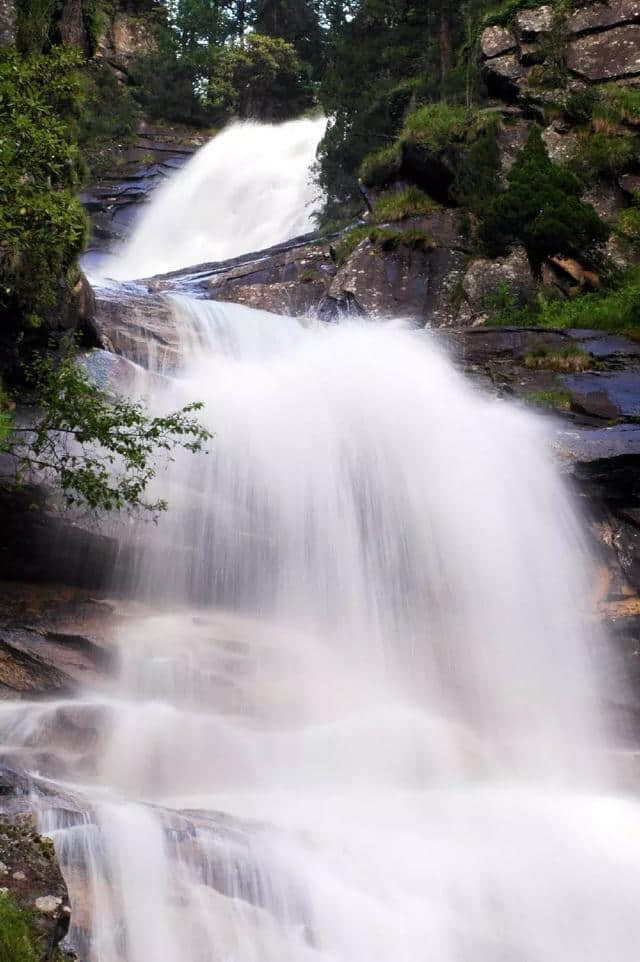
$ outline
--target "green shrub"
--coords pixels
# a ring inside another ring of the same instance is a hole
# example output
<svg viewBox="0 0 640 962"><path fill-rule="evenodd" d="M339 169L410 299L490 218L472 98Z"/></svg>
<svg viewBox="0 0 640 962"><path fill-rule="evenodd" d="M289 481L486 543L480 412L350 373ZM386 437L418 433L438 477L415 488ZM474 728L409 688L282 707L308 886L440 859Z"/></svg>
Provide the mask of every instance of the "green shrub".
<svg viewBox="0 0 640 962"><path fill-rule="evenodd" d="M588 88L575 92L569 95L564 105L563 112L568 122L575 126L585 125L589 123L593 116L595 108L599 101L599 94L592 88Z"/></svg>
<svg viewBox="0 0 640 962"><path fill-rule="evenodd" d="M639 139L629 134L614 134L603 132L590 132L581 137L578 149L570 163L571 168L581 179L590 180L599 177L614 178L633 167L640 146Z"/></svg>
<svg viewBox="0 0 640 962"><path fill-rule="evenodd" d="M33 922L31 916L18 906L12 897L7 894L0 894L0 962L40 962L42 948L38 946L34 935Z"/></svg>
<svg viewBox="0 0 640 962"><path fill-rule="evenodd" d="M28 428L12 425L0 448L0 453L11 454L9 475L0 475L0 482L20 483L37 466L40 478L57 486L67 506L77 505L96 511L144 510L156 515L167 508L165 500L147 500L147 490L156 473L157 453L167 457L179 446L193 453L201 451L212 436L193 415L204 406L200 403L191 403L181 409L161 417L152 416L141 402L122 397L112 398L90 381L84 368L71 353L61 359L44 354L34 356L27 368L27 379L37 401L37 410Z"/></svg>
<svg viewBox="0 0 640 962"><path fill-rule="evenodd" d="M54 14L57 8L56 0L16 0L16 47L23 55L40 54L49 43L52 30Z"/></svg>
<svg viewBox="0 0 640 962"><path fill-rule="evenodd" d="M114 0L82 0L82 14L89 47L89 52L91 57L95 56L100 41L105 31L110 18L115 13L116 7Z"/></svg>
<svg viewBox="0 0 640 962"><path fill-rule="evenodd" d="M221 113L207 108L200 91L196 89L196 79L206 77L210 68L209 58L200 48L193 55L180 51L173 32L165 27L157 26L154 47L137 55L133 60L130 71L136 94L136 99L147 117L155 121L182 123L197 126L206 126L220 119Z"/></svg>
<svg viewBox="0 0 640 962"><path fill-rule="evenodd" d="M399 172L401 161L401 152L398 144L394 143L366 157L360 168L360 178L368 187L383 186L393 180Z"/></svg>
<svg viewBox="0 0 640 962"><path fill-rule="evenodd" d="M508 316L490 318L488 323L562 329L581 328L620 332L636 338L640 336L640 267L635 267L627 272L619 281L614 289L598 293L582 294L570 299L551 298L541 294L534 308L521 310L513 309Z"/></svg>
<svg viewBox="0 0 640 962"><path fill-rule="evenodd" d="M507 326L518 321L513 321L513 317L520 317L522 311L521 300L513 290L509 282L505 279L499 283L496 289L485 294L482 300L483 309L487 315L487 324L494 326Z"/></svg>
<svg viewBox="0 0 640 962"><path fill-rule="evenodd" d="M481 210L486 202L498 192L500 172L500 152L498 142L499 123L491 119L479 131L471 144L459 152L456 174L451 192L453 199L459 204L475 212Z"/></svg>
<svg viewBox="0 0 640 962"><path fill-rule="evenodd" d="M404 190L387 194L381 197L376 204L374 213L377 222L394 221L399 221L409 217L428 215L438 208L436 202L425 193L415 186L409 186Z"/></svg>
<svg viewBox="0 0 640 962"><path fill-rule="evenodd" d="M81 86L77 69L81 59L74 52L57 49L50 54L21 58L15 51L5 50L0 55L0 124L3 135L0 141L0 311L3 318L3 334L39 325L47 312L55 306L61 285L83 248L87 230L87 218L75 194L82 168L80 153L72 136L81 101Z"/></svg>
<svg viewBox="0 0 640 962"><path fill-rule="evenodd" d="M215 51L205 99L207 105L226 114L235 114L242 118L279 121L294 117L313 106L315 102L309 71L299 60L293 45L279 38L252 33L248 35L243 44Z"/></svg>
<svg viewBox="0 0 640 962"><path fill-rule="evenodd" d="M553 163L548 156L539 128L534 127L508 176L508 189L487 202L482 213L480 236L490 256L503 255L517 240L523 243L534 266L538 268L546 256L557 254L581 255L595 244L606 239L609 230L591 206L579 200L582 188L578 179L569 171Z"/></svg>
<svg viewBox="0 0 640 962"><path fill-rule="evenodd" d="M78 127L78 136L79 144L86 158L92 175L98 176L112 163L114 147L121 147L133 142L135 135L140 112L130 89L119 82L113 70L106 64L90 62L82 73L85 87L85 108L82 112Z"/></svg>

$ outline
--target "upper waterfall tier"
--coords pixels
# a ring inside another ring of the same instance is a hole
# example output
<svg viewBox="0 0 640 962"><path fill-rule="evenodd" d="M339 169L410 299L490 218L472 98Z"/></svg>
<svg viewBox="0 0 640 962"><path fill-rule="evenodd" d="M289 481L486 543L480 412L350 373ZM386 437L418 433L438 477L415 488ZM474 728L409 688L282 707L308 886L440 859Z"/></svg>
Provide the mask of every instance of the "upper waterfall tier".
<svg viewBox="0 0 640 962"><path fill-rule="evenodd" d="M160 190L125 247L106 264L105 274L120 280L152 275L203 262L223 260L249 251L263 249L313 229L312 217L319 190L310 176L317 146L325 129L325 118L295 120L279 126L246 122L232 125L202 148L183 170Z"/></svg>

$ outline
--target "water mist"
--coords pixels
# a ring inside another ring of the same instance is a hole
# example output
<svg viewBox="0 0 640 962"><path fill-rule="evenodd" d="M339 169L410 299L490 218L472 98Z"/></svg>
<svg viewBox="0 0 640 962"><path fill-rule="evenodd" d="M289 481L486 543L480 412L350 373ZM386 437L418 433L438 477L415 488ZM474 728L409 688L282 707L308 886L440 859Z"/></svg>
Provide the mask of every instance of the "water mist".
<svg viewBox="0 0 640 962"><path fill-rule="evenodd" d="M579 515L552 459L547 424L512 405L482 396L456 371L429 334L398 321L348 320L332 325L166 294L183 337L183 365L174 378L150 380L147 393L158 411L198 398L215 437L208 455L179 457L156 481L172 508L158 527L146 529L143 561L128 575L140 609L119 628L120 676L113 689L85 693L74 701L1 706L0 721L7 743L58 760L43 771L67 801L57 805L41 799L43 828L52 832L74 901L73 943L94 962L636 962L640 928L635 896L640 887L640 811L636 802L615 794L600 680L607 674L606 643L590 611L591 569ZM77 725L97 732L90 753L60 737L60 713L69 709ZM255 245L250 229L228 242L246 248ZM273 212L285 224L301 212L294 207ZM188 246L175 254L175 261L195 256ZM206 175L206 152L192 174Z"/></svg>

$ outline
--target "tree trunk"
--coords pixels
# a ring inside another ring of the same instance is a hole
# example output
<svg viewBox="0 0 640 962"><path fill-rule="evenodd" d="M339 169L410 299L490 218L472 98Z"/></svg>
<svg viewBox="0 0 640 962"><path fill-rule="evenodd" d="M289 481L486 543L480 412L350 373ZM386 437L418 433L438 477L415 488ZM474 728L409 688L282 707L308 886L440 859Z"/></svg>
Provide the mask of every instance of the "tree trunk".
<svg viewBox="0 0 640 962"><path fill-rule="evenodd" d="M450 3L445 0L442 6L440 21L439 46L440 54L441 91L444 91L446 81L453 68L452 20L451 9Z"/></svg>
<svg viewBox="0 0 640 962"><path fill-rule="evenodd" d="M238 0L237 7L237 25L238 37L243 40L244 37L245 29L246 7L246 0Z"/></svg>

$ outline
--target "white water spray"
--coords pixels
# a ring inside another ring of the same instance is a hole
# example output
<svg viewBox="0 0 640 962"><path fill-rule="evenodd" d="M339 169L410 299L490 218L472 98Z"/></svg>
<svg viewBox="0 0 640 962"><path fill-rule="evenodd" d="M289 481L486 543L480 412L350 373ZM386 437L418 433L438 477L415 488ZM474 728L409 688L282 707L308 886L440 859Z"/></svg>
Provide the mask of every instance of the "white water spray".
<svg viewBox="0 0 640 962"><path fill-rule="evenodd" d="M326 125L324 118L296 120L280 125L266 125L253 122L237 123L227 128L201 149L189 163L155 194L148 209L122 251L107 261L102 270L105 275L121 280L149 276L200 263L220 261L253 251L258 251L314 229L313 216L319 190L312 181L310 169Z"/></svg>
<svg viewBox="0 0 640 962"><path fill-rule="evenodd" d="M73 943L89 962L605 962L636 962L640 930L636 894L640 887L640 814L636 802L614 796L601 705L607 651L589 608L590 566L575 508L548 454L548 430L532 415L480 396L452 367L427 334L398 323L347 322L330 326L176 296L170 299L184 342L180 378L148 385L159 410L196 398L206 401L205 419L216 434L209 456L180 458L157 483L172 511L148 536L144 561L130 577L141 603L152 604L155 613L125 620L118 638L123 668L115 690L64 702L1 706L0 724L14 752L49 774L62 800L42 798L43 827L52 831L73 898Z"/></svg>

